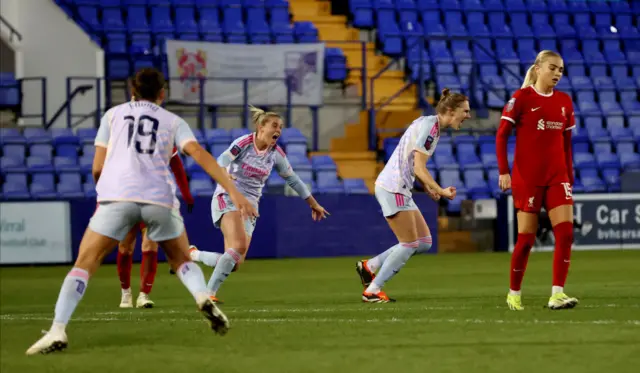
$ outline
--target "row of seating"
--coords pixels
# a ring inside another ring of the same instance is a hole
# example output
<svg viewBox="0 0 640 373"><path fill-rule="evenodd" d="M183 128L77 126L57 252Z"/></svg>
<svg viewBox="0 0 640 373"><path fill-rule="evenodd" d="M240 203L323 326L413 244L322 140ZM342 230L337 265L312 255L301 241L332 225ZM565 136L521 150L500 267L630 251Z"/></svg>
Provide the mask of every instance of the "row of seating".
<svg viewBox="0 0 640 373"><path fill-rule="evenodd" d="M29 176L23 173L10 173L5 176L0 195L0 200L45 199L61 199L88 198L96 196L95 184L91 178L86 177L79 173L65 172L57 175L50 173L40 173ZM363 179L351 179L337 180L331 183L324 183L308 179L304 181L308 183L314 193L365 194L369 193ZM189 183L191 193L195 196L203 196L208 197L212 196L215 189L215 184L207 174L199 173L193 175ZM269 178L267 184L267 192L272 193L284 193L285 183L277 174L272 174ZM180 193L178 188L178 196L182 197Z"/></svg>
<svg viewBox="0 0 640 373"><path fill-rule="evenodd" d="M28 127L21 131L16 128L0 128L0 145L5 144L51 144L56 145L69 144L73 145L84 144L93 144L97 133L97 128L78 128L75 132L71 129L67 128L52 128L48 130L38 127ZM222 128L201 130L192 128L195 137L200 143L229 145L234 139L236 139L252 132L248 128L235 128L228 130ZM278 142L286 147L289 143L304 144L308 141L306 137L299 129L291 127L292 128L284 128Z"/></svg>
<svg viewBox="0 0 640 373"><path fill-rule="evenodd" d="M352 11L363 9L388 9L428 11L441 9L448 11L462 10L467 11L506 11L511 13L526 12L535 13L539 12L562 13L593 13L598 14L605 13L626 14L633 13L640 14L640 5L636 2L616 1L596 1L552 0L350 0L350 7Z"/></svg>
<svg viewBox="0 0 640 373"><path fill-rule="evenodd" d="M161 6L171 6L176 8L189 7L236 7L240 6L249 7L255 7L278 8L283 7L288 8L289 4L289 0L55 0L59 3L75 4L79 6L94 6L102 8L108 8L125 6L146 6L150 8Z"/></svg>

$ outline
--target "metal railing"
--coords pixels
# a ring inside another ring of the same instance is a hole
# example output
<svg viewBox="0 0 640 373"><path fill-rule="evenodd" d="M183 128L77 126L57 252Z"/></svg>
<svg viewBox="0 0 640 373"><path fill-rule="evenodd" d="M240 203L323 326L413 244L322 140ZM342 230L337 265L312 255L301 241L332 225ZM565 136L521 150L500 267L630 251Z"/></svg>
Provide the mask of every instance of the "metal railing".
<svg viewBox="0 0 640 373"><path fill-rule="evenodd" d="M5 18L0 15L0 25L3 25L9 29L9 40L10 42L14 42L14 38L17 38L18 41L22 41L22 36Z"/></svg>
<svg viewBox="0 0 640 373"><path fill-rule="evenodd" d="M418 105L419 109L428 110L430 105L425 98L425 84L431 82L438 83L431 77L435 74L426 74L425 68L435 72L435 65L440 63L447 64L454 64L456 60L455 55L448 58L435 58L424 61L424 52L426 48L426 42L439 41L469 41L470 56L457 60L470 65L469 80L466 84L462 82L458 88L469 93L470 105L472 109L484 109L483 103L478 101L475 93L480 83L483 90L505 95L504 99L507 100L506 93L501 89L497 89L483 79L479 74L479 66L485 64L495 64L501 67L502 71L520 80L520 74L516 72L500 61L496 55L474 37L434 36L414 35L415 40L404 50L410 50L415 47L419 47L418 72L417 79L409 79L402 88L381 103L376 102L374 93L375 81L379 78L394 65L399 63L405 56L394 57L391 61L370 79L370 95L368 108L369 116L369 144L370 150L377 150L377 134L376 117L377 113L387 106L408 89L415 85ZM475 59L476 47L484 53L490 61L479 61ZM438 75L447 75L460 76L460 73L445 73L439 72Z"/></svg>
<svg viewBox="0 0 640 373"><path fill-rule="evenodd" d="M40 118L43 126L47 124L47 77L28 77L18 79L20 91L20 111L19 118L23 118L27 119L32 118ZM30 82L39 82L41 90L41 113L25 113L24 110L23 93L25 89L25 83Z"/></svg>

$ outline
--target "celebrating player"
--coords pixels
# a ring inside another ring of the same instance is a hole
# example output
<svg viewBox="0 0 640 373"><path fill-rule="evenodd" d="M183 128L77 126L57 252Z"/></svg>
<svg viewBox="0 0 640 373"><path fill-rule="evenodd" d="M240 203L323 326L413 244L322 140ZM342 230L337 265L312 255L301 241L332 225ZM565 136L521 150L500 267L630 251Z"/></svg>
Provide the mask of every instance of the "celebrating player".
<svg viewBox="0 0 640 373"><path fill-rule="evenodd" d="M300 197L307 201L312 211L312 218L315 222L325 218L330 214L317 202L301 179L294 173L284 152L276 143L282 131L282 119L277 113L264 111L255 107L251 107L253 121L256 126L256 132L240 137L232 142L229 148L218 157L218 163L227 169L239 190L257 207L266 181L274 167L279 174ZM221 229L224 236L225 254L201 251L192 245L190 252L191 259L216 268L215 269L207 286L212 293L211 300L219 303L216 293L226 278L244 259L250 244L256 221L254 217L243 218L230 198L224 185L218 184L213 196L211 209L214 226Z"/></svg>
<svg viewBox="0 0 640 373"><path fill-rule="evenodd" d="M103 259L118 242L123 240L132 227L142 221L147 225L149 238L159 243L166 253L169 263L176 271L179 278L193 296L200 311L210 323L212 329L219 334L226 334L229 324L228 319L210 299L203 273L198 265L188 259L188 243L182 219L179 212L179 202L175 195L175 184L169 174L169 163L174 145L190 156L214 179L225 188L229 197L242 213L250 217L258 216L256 209L237 189L226 173L209 153L199 145L187 123L181 118L159 106L165 97L165 80L161 73L154 69L144 68L136 74L134 85L137 101L119 105L109 110L102 118L96 139L97 146L93 166L95 171L101 175L96 186L99 206L91 220L80 244L78 258L63 282L55 308L54 321L49 331L26 351L27 355L52 352L66 348L67 344L66 326L84 294L90 277L99 267Z"/></svg>
<svg viewBox="0 0 640 373"><path fill-rule="evenodd" d="M496 141L496 152L499 168L499 185L503 192L511 188L517 214L518 236L511 259L510 288L507 298L508 307L513 310L524 310L521 299L521 286L530 253L538 226L538 215L543 205L547 211L552 224L555 238L555 249L553 261L553 279L552 294L548 302L549 309L563 309L576 307L578 300L565 294L563 290L568 273L573 235L573 208L572 189L573 181L571 130L576 126L571 96L554 89L564 72L563 60L560 55L550 50L543 50L537 56L535 62L529 69L522 86L512 97L504 108ZM517 128L516 137L515 157L511 177L507 155L507 142L513 127Z"/></svg>
<svg viewBox="0 0 640 373"><path fill-rule="evenodd" d="M363 302L378 303L395 302L382 289L385 283L391 279L406 263L413 254L429 250L432 244L431 232L424 218L412 198L412 189L416 176L423 184L432 198L438 200L441 196L453 200L456 195L456 187L441 188L431 175L426 167L427 162L434 152L440 137L440 129L451 128L458 130L463 122L470 117L470 109L468 99L465 95L458 93L450 93L449 89L443 89L441 98L436 107L436 116L424 116L417 119L408 127L389 160L375 182L375 195L381 206L383 214L397 239L398 243L372 259L358 261L356 268L365 289L362 295Z"/></svg>
<svg viewBox="0 0 640 373"><path fill-rule="evenodd" d="M140 292L136 302L136 308L153 308L154 302L148 297L154 284L157 267L157 258L158 244L148 238L146 226L142 223L135 226L127 235L124 240L119 243L117 257L117 269L122 291L120 308L133 308L132 294L130 285L133 254L136 243L136 237L139 231L142 237L142 258L140 272ZM190 191L186 174L182 162L178 153L177 148L174 148L172 157L170 161L170 167L175 177L176 182L188 207L189 212L192 210L194 201Z"/></svg>

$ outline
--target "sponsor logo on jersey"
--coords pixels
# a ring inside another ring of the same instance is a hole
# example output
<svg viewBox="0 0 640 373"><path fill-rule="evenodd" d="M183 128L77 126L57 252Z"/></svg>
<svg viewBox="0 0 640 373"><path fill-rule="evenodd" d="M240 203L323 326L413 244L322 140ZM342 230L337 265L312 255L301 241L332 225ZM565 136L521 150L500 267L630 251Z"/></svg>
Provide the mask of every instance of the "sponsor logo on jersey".
<svg viewBox="0 0 640 373"><path fill-rule="evenodd" d="M540 119L537 123L537 130L559 130L563 129L565 123L561 122L551 121L545 121L544 119Z"/></svg>

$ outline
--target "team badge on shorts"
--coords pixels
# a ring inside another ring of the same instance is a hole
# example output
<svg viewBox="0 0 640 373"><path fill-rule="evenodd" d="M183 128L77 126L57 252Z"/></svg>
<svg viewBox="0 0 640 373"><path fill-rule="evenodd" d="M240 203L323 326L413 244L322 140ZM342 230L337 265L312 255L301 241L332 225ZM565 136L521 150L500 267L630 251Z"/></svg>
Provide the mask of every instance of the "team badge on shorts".
<svg viewBox="0 0 640 373"><path fill-rule="evenodd" d="M508 102L506 108L506 112L511 112L514 107L516 99L515 98L511 98Z"/></svg>

